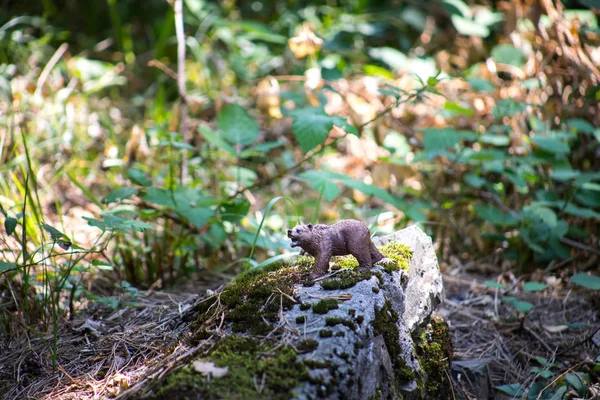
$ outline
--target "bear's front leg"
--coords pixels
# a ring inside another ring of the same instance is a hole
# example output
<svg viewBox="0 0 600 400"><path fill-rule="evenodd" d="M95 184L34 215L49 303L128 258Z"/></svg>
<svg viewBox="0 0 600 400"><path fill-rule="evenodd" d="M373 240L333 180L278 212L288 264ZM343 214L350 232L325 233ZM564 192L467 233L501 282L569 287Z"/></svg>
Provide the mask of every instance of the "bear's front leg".
<svg viewBox="0 0 600 400"><path fill-rule="evenodd" d="M325 254L321 254L316 257L315 262L312 273L308 276L310 280L314 280L326 274L329 268L329 263L332 255Z"/></svg>

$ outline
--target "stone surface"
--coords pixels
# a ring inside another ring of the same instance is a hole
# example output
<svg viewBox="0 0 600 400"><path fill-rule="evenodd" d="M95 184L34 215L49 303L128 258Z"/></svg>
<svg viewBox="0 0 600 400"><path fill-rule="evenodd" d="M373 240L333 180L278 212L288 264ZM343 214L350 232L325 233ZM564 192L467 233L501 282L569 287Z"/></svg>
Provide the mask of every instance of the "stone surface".
<svg viewBox="0 0 600 400"><path fill-rule="evenodd" d="M408 245L413 251L408 279L408 284L405 291L406 297L406 305L404 309L404 322L410 331L431 314L443 300L443 286L442 277L438 266L437 259L431 238L417 226L414 225L389 235L373 238L374 245L379 246L394 241Z"/></svg>
<svg viewBox="0 0 600 400"><path fill-rule="evenodd" d="M442 279L431 239L416 225L387 236L374 238L373 242L378 246L394 241L408 245L413 251L408 276L404 270L387 273L379 266L372 268L382 276L383 283L375 276L368 280L359 282L353 287L341 290L323 290L319 284L307 288L301 286L295 287L295 293L302 303L307 302L314 303L319 297L351 294L353 299L340 302L339 307L323 315L302 311L297 306L286 313L285 318L289 321L295 321L298 316L305 316L305 321L295 326L304 337L317 340L319 344L317 349L300 357L314 361L332 363L336 376L326 373L320 376L324 385L305 385L301 390L300 399L323 398L340 399L399 398L420 398L424 395L419 391L417 382L424 383L424 374L417 359L412 334L418 326L424 324L443 299ZM373 329L377 311L382 309L387 301L399 316L396 326L399 354L395 355L380 333ZM363 318L355 330L343 325L337 325L332 328L326 326L326 318L342 318L354 320L359 316ZM401 381L393 376L402 375L398 368L409 369L415 378ZM329 338L318 337L321 329L332 329L333 336ZM394 363L393 356L403 358ZM350 317L353 309L356 313L355 318Z"/></svg>

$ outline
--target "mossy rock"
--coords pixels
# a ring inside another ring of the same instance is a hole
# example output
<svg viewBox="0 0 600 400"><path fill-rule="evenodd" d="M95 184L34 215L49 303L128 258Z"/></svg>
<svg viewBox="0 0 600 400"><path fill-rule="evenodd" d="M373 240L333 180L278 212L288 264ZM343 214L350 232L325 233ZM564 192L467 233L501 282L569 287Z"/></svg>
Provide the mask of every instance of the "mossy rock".
<svg viewBox="0 0 600 400"><path fill-rule="evenodd" d="M420 395L445 393L443 384L429 389L427 377L438 379L444 371L445 364L434 364L434 357L447 350L444 344L419 342L420 348L413 346L413 339L402 325L404 286L400 279L408 274L394 272L408 269L412 252L407 246L396 243L388 243L379 250L391 261L367 271L354 270L349 258L333 260L341 270L331 277L317 282L311 286L304 284L314 264L313 257L301 257L293 263L280 263L246 273L198 306L199 315L191 333L207 344L190 363L169 374L156 392L156 398L251 399L257 398L284 399L301 397L318 399L409 398ZM195 370L193 362L199 360L227 369L225 376L208 378Z"/></svg>

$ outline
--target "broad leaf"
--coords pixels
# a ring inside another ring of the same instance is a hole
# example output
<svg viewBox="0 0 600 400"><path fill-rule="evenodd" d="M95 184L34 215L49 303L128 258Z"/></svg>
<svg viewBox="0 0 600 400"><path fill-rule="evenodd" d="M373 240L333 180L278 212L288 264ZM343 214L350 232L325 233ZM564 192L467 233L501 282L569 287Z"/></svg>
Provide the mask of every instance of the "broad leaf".
<svg viewBox="0 0 600 400"><path fill-rule="evenodd" d="M68 237L55 228L45 223L42 223L41 225L45 231L49 234L52 240L55 241L61 240L65 238L67 238Z"/></svg>
<svg viewBox="0 0 600 400"><path fill-rule="evenodd" d="M490 82L490 81L480 78L475 77L471 77L467 79L467 81L475 91L479 92L494 93L496 89L495 85Z"/></svg>
<svg viewBox="0 0 600 400"><path fill-rule="evenodd" d="M478 204L473 206L473 208L480 217L489 222L495 225L509 225L514 224L519 221L513 216L505 212L494 206L486 204Z"/></svg>
<svg viewBox="0 0 600 400"><path fill-rule="evenodd" d="M508 44L501 44L494 47L491 52L491 56L499 63L512 65L518 67L522 66L525 61L525 57L521 51L517 49L513 46Z"/></svg>
<svg viewBox="0 0 600 400"><path fill-rule="evenodd" d="M515 398L520 398L524 393L524 385L517 383L513 383L515 384L509 384L498 386L495 387L495 389L506 394Z"/></svg>
<svg viewBox="0 0 600 400"><path fill-rule="evenodd" d="M497 282L489 280L488 280L483 283L484 285L485 286L491 288L506 289L506 286Z"/></svg>
<svg viewBox="0 0 600 400"><path fill-rule="evenodd" d="M251 144L255 141L259 134L259 126L250 116L243 107L237 104L229 104L221 110L217 116L217 125L222 132L225 139L232 144L238 144L244 146Z"/></svg>
<svg viewBox="0 0 600 400"><path fill-rule="evenodd" d="M137 189L130 187L122 187L111 192L105 197L102 200L103 203L107 204L115 202L129 198L137 193Z"/></svg>
<svg viewBox="0 0 600 400"><path fill-rule="evenodd" d="M339 193L339 188L337 184L332 180L318 171L313 170L309 171L305 171L298 176L308 181L313 188L320 193L323 193L323 197L330 202L334 200Z"/></svg>
<svg viewBox="0 0 600 400"><path fill-rule="evenodd" d="M12 262L10 262L0 261L0 272L2 272L8 270L15 269L17 266L17 264Z"/></svg>
<svg viewBox="0 0 600 400"><path fill-rule="evenodd" d="M100 229L104 231L110 230L114 230L123 232L130 231L137 231L141 232L150 229L155 229L152 225L139 221L128 219L113 215L109 214L105 214L102 221L86 217L82 217L87 221L90 226L98 227Z"/></svg>
<svg viewBox="0 0 600 400"><path fill-rule="evenodd" d="M523 289L524 291L533 292L542 291L546 289L547 285L537 282L527 282L523 285Z"/></svg>
<svg viewBox="0 0 600 400"><path fill-rule="evenodd" d="M311 150L325 141L334 125L345 129L349 133L357 135L356 129L351 125L347 123L345 119L339 116L331 116L325 113L324 109L316 107L312 108L306 108L290 111L290 115L294 118L292 124L293 133L301 148L305 153Z"/></svg>
<svg viewBox="0 0 600 400"><path fill-rule="evenodd" d="M16 219L12 217L6 217L4 224L7 236L10 236L15 231L17 224L17 219Z"/></svg>
<svg viewBox="0 0 600 400"><path fill-rule="evenodd" d="M536 136L531 139L532 143L541 149L548 152L561 154L564 153L568 153L570 150L569 146L565 143L555 138L551 137Z"/></svg>
<svg viewBox="0 0 600 400"><path fill-rule="evenodd" d="M584 287L588 289L594 290L596 291L600 290L600 277L583 273L579 273L574 275L570 278L570 282Z"/></svg>
<svg viewBox="0 0 600 400"><path fill-rule="evenodd" d="M224 150L228 152L233 155L236 155L236 150L228 143L224 140L220 134L216 132L205 126L199 126L198 131L203 138L211 145L216 148Z"/></svg>
<svg viewBox="0 0 600 400"><path fill-rule="evenodd" d="M138 185L146 187L150 186L153 183L147 178L145 173L139 169L135 168L131 168L127 171L127 175L130 180L134 183Z"/></svg>

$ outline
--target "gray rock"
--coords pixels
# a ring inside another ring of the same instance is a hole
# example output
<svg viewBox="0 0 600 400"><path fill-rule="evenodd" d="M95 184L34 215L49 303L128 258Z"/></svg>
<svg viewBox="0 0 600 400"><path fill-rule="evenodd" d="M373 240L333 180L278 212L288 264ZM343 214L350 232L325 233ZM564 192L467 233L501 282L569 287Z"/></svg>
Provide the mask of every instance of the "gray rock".
<svg viewBox="0 0 600 400"><path fill-rule="evenodd" d="M443 301L443 286L442 277L438 266L437 259L431 238L417 226L414 225L389 235L380 237L374 237L373 241L376 246L380 246L389 242L396 241L407 245L414 250L410 265L410 271L408 279L408 285L405 290L406 298L406 304L403 315L405 324L411 332L415 326L423 322Z"/></svg>
<svg viewBox="0 0 600 400"><path fill-rule="evenodd" d="M319 283L311 287L295 286L295 293L302 303L317 303L322 297L332 298L350 294L352 299L339 302L339 308L331 310L326 314L317 314L310 310L301 311L298 306L284 313L285 319L297 329L302 338L315 340L320 344L314 351L298 356L303 360L310 360L308 364L325 367L311 369L311 377L315 383L305 385L298 389L297 399L326 399L419 398L423 396L417 383L426 383L426 375L421 368L411 333L421 325L425 325L434 310L443 299L442 281L431 239L416 225L387 236L372 239L377 246L393 241L406 244L413 249L409 275L404 271L386 272L380 265L372 268L382 276L383 283L375 276L359 282L351 288L339 290L324 290ZM376 320L382 312L398 315L395 327L386 333L376 330ZM342 324L327 326L332 317L343 320L349 325L354 322L355 329ZM331 330L332 337L320 337L321 330ZM295 323L298 316L305 316L305 321L299 325Z"/></svg>

